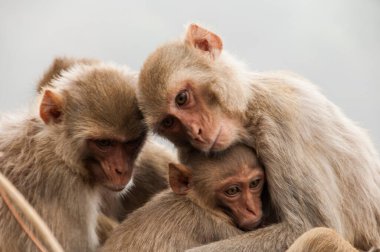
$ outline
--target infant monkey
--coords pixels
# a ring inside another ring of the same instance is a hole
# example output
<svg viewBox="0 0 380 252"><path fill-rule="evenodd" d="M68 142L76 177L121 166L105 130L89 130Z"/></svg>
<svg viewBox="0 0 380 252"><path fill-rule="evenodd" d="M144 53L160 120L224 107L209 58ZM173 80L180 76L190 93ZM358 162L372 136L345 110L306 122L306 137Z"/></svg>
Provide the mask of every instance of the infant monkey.
<svg viewBox="0 0 380 252"><path fill-rule="evenodd" d="M202 153L195 153L186 165L174 164L169 164L169 182L171 189L162 192L141 208L132 213L120 226L116 228L101 251L180 251L237 235L245 231L253 230L262 222L263 216L262 203L261 199L264 186L264 171L252 150L242 145L236 145L225 151L211 156L206 156Z"/></svg>

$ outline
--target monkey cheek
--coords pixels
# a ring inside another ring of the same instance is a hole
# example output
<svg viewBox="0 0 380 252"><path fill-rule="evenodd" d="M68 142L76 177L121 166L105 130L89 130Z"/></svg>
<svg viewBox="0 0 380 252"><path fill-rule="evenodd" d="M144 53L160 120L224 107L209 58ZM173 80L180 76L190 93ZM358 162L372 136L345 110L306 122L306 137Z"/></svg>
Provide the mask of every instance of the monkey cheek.
<svg viewBox="0 0 380 252"><path fill-rule="evenodd" d="M110 169L110 167L104 167L98 162L91 162L87 167L89 169L95 183L101 185L110 190L115 191L119 191L123 190L130 180L132 175L133 167L133 165L128 165L122 173L116 171L116 169Z"/></svg>

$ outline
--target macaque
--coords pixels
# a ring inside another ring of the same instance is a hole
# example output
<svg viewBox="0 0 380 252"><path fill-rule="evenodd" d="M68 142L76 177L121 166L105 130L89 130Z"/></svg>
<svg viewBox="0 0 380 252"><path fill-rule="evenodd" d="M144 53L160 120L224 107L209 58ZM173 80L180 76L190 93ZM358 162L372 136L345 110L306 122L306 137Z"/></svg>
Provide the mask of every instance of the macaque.
<svg viewBox="0 0 380 252"><path fill-rule="evenodd" d="M116 221L122 221L127 214L140 207L150 199L155 194L163 190L168 188L167 177L168 163L173 162L178 162L177 155L175 152L169 150L167 147L157 143L156 139L149 137L138 156L134 165L132 176L128 189L118 194L114 194L110 195L108 191L103 191L101 207L102 212L108 217ZM61 75L75 64L88 65L94 65L102 63L98 60L87 58L80 58L60 57L55 59L53 63L50 67L44 74L38 83L37 90L40 94L44 87L51 85L53 79L59 79ZM100 223L101 227L106 226ZM101 221L106 218L100 218Z"/></svg>
<svg viewBox="0 0 380 252"><path fill-rule="evenodd" d="M310 82L292 73L282 72L257 73L248 71L243 65L223 51L223 43L219 36L195 24L191 24L187 29L184 39L165 44L154 51L146 60L140 72L138 86L138 100L148 126L156 133L170 140L178 147L180 158L184 163L191 159L191 149L197 149L206 153L221 151L238 142L244 143L255 150L260 161L266 169L266 176L269 193L275 217L279 222L230 239L213 243L193 250L195 251L284 251L302 234L313 227L324 226L334 229L358 249L368 250L371 246L380 246L380 162L378 154L365 132L351 121Z"/></svg>
<svg viewBox="0 0 380 252"><path fill-rule="evenodd" d="M84 64L73 60L72 65L53 77L50 82L46 80L39 83L38 106L29 113L2 119L0 123L0 170L21 192L41 216L58 239L65 251L95 251L99 242L96 232L98 214L100 207L101 195L105 190L110 196L127 189L131 176L135 160L146 138L146 127L142 119L142 114L138 108L135 92L136 74L125 68L103 63ZM2 201L0 199L0 251L38 251L21 229Z"/></svg>
<svg viewBox="0 0 380 252"><path fill-rule="evenodd" d="M193 159L186 165L169 163L169 182L171 189L160 193L145 205L132 213L112 233L101 251L184 251L185 249L234 236L246 231L255 229L262 224L264 217L261 200L265 179L264 171L255 156L252 150L242 145L237 145L223 152L208 157L202 153L193 154Z"/></svg>

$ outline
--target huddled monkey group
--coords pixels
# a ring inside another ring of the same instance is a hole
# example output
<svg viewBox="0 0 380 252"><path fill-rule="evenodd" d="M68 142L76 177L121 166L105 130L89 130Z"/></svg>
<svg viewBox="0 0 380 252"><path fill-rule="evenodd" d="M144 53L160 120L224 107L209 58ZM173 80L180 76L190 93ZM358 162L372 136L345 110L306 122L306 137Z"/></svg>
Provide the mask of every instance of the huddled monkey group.
<svg viewBox="0 0 380 252"><path fill-rule="evenodd" d="M184 38L164 44L149 55L139 72L134 72L126 67L90 59L56 58L36 86L36 105L26 112L13 115L0 115L0 170L21 192L46 223L65 251L317 251L376 251L380 246L380 157L366 133L349 119L312 84L301 77L289 72L253 72L223 50L222 38L197 24L191 24L187 28ZM0 252L40 251L21 228L1 198L0 200ZM176 146L176 151L158 142L156 135L167 139ZM27 223L32 231L34 227Z"/></svg>

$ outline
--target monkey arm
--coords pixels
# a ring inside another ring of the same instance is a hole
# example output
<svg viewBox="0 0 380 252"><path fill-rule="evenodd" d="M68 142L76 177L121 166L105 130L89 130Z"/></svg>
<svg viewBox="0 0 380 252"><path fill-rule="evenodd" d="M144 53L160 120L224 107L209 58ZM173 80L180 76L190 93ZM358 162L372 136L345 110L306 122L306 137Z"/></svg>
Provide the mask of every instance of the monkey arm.
<svg viewBox="0 0 380 252"><path fill-rule="evenodd" d="M351 244L340 235L332 229L327 228L323 227L318 227L310 230L306 232L297 239L291 246L287 251L288 252L306 251L313 252L322 252L326 251L343 252L358 252L358 250L354 248Z"/></svg>
<svg viewBox="0 0 380 252"><path fill-rule="evenodd" d="M306 232L297 238L298 232L291 231L284 223L280 223L264 228L253 231L239 236L187 250L192 252L207 251L280 251L295 252L299 251L320 252L328 251L343 252L359 252L353 246L340 235L333 230L329 228L322 227L314 228ZM291 243L295 240L293 244L287 249L283 245ZM373 252L377 250L369 250Z"/></svg>
<svg viewBox="0 0 380 252"><path fill-rule="evenodd" d="M207 245L196 247L187 251L191 252L214 251L273 251L285 251L294 241L297 237L301 235L298 230L294 230L289 224L283 222L283 223L276 224L263 228L238 236L228 239L216 242L211 243Z"/></svg>

